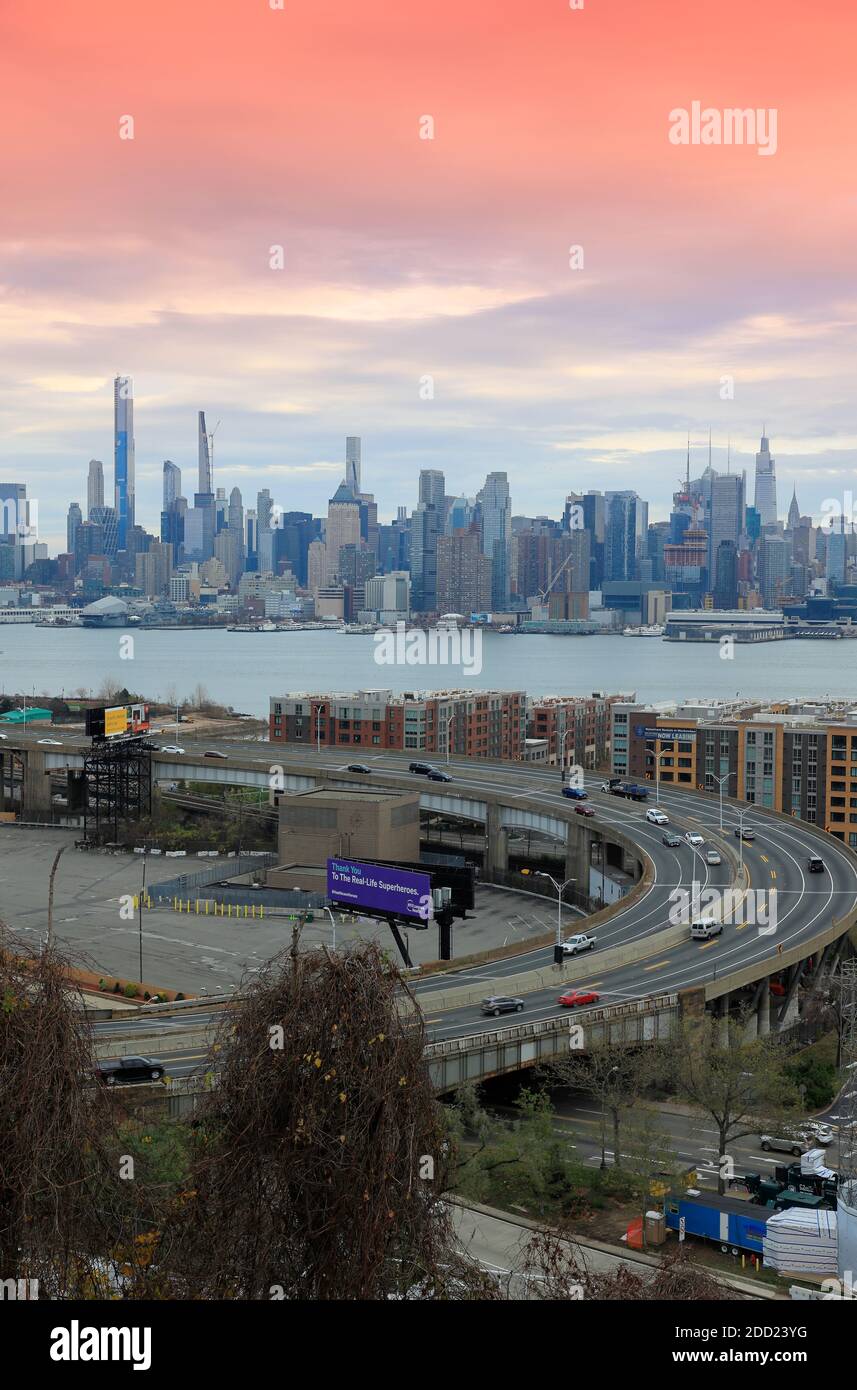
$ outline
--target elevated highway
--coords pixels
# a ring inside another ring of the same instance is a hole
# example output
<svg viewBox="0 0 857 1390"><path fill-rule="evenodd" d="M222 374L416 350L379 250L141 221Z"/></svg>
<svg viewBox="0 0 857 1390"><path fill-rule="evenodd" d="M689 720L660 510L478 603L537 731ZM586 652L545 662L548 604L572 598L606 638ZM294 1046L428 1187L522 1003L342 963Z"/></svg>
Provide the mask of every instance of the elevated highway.
<svg viewBox="0 0 857 1390"><path fill-rule="evenodd" d="M183 738L184 754L154 753L153 778L267 787L273 768L282 767L285 794L324 785L366 785L418 788L424 810L465 818L485 828L485 877L501 875L507 864L509 831L529 828L564 846L566 875L589 885L594 848L614 845L637 880L634 889L597 928L598 949L572 966L553 970L551 949L544 947L457 970L454 985L466 990L466 1002L456 1002L448 973L415 984L433 1042L483 1032L486 1024L473 1000L474 992L512 986L517 975L525 1006L515 1023L535 1023L566 1016L557 1003L558 985L567 978L596 990L607 1005L695 988L724 1016L740 1002L755 1010L759 1032L785 1026L795 1018L798 986L809 970L824 967L854 923L857 912L857 857L836 839L800 821L754 807L744 815L757 837L743 846L744 889L776 894L777 922L771 933L748 916L730 923L710 942L698 942L669 928L674 889L688 889L694 877L705 887L725 889L737 883L736 846L737 804L724 800L722 832L717 798L661 784L660 802L676 832L699 831L707 848L719 848L723 864L712 868L685 843L674 849L663 844L663 830L645 820L645 807L601 792L598 774L588 775L589 802L596 814L591 819L575 815L575 803L561 797L559 771L527 765L438 760L455 780L449 784L430 784L406 771L409 760L426 754L377 752L358 746L351 755L372 768L371 778L347 772L347 751L307 749L253 742L211 740L195 745ZM56 765L82 757L86 741L62 736L63 750L38 746L34 738L15 733L15 743L25 759L48 759ZM824 872L810 874L806 865L813 854L824 859ZM782 992L772 996L768 981L775 974ZM224 758L204 758L207 748L226 754ZM544 970L556 984L544 985Z"/></svg>

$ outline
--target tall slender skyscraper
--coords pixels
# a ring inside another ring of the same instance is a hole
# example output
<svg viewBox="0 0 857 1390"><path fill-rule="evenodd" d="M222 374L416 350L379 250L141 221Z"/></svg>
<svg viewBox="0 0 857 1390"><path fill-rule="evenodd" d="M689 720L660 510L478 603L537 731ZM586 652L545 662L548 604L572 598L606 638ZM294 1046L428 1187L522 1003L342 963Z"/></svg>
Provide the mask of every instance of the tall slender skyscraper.
<svg viewBox="0 0 857 1390"><path fill-rule="evenodd" d="M200 494L213 494L212 470L208 435L206 429L205 415L203 411L198 412L198 453L199 483L198 490Z"/></svg>
<svg viewBox="0 0 857 1390"><path fill-rule="evenodd" d="M346 437L346 484L355 495L359 494L361 490L361 437Z"/></svg>
<svg viewBox="0 0 857 1390"><path fill-rule="evenodd" d="M94 508L102 508L104 504L104 482L103 465L101 461L93 459L89 463L87 486L87 519L91 519L90 514Z"/></svg>
<svg viewBox="0 0 857 1390"><path fill-rule="evenodd" d="M755 509L759 513L761 526L775 525L777 521L777 511L775 461L771 456L768 438L763 434L761 438L760 451L756 454L755 473L755 492L754 501Z"/></svg>
<svg viewBox="0 0 857 1390"><path fill-rule="evenodd" d="M125 550L128 532L134 526L135 498L135 453L133 419L133 383L130 377L117 376L114 380L114 488L117 523L117 549Z"/></svg>
<svg viewBox="0 0 857 1390"><path fill-rule="evenodd" d="M181 471L179 467L169 460L165 460L163 466L163 511L169 511L181 493Z"/></svg>

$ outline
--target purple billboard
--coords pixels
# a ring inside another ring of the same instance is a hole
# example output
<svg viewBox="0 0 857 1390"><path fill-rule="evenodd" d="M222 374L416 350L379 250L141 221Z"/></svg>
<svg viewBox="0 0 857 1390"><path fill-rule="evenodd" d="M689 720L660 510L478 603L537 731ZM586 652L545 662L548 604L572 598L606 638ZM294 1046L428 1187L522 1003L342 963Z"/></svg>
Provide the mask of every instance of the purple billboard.
<svg viewBox="0 0 857 1390"><path fill-rule="evenodd" d="M413 920L414 925L427 927L432 915L431 879L430 875L405 869L359 862L347 859L332 858L327 860L327 894L331 901L351 908L356 911L379 912Z"/></svg>

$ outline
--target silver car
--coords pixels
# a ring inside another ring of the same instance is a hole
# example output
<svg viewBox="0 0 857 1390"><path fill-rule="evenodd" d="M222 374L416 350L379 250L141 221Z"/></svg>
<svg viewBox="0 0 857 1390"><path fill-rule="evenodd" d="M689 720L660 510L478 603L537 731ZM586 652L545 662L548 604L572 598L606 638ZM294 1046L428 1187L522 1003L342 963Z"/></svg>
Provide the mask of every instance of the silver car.
<svg viewBox="0 0 857 1390"><path fill-rule="evenodd" d="M481 1012L485 1015L498 1016L503 1013L520 1012L524 1009L524 1000L518 997L504 996L491 996L482 1000L481 1005Z"/></svg>

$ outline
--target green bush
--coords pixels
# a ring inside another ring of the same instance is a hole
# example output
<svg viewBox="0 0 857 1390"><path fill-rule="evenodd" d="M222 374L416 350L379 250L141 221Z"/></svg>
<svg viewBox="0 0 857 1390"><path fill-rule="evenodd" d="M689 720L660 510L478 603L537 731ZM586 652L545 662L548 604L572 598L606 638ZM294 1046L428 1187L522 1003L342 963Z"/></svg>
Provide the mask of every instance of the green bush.
<svg viewBox="0 0 857 1390"><path fill-rule="evenodd" d="M127 983L124 988L123 993L126 998L136 998L138 995L138 989L133 983Z"/></svg>
<svg viewBox="0 0 857 1390"><path fill-rule="evenodd" d="M832 1063L822 1061L817 1057L798 1057L784 1068L785 1074L795 1086L804 1088L805 1105L808 1110L818 1110L829 1104L834 1098L837 1088L837 1079L836 1070Z"/></svg>

